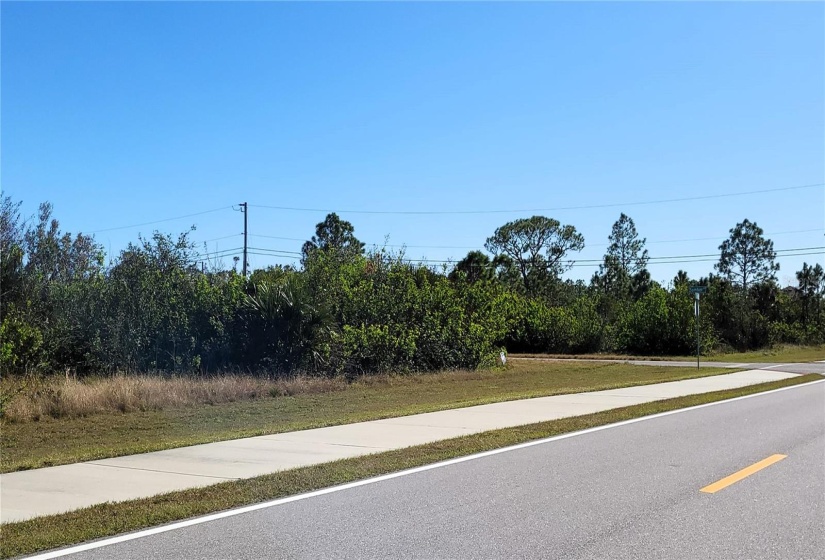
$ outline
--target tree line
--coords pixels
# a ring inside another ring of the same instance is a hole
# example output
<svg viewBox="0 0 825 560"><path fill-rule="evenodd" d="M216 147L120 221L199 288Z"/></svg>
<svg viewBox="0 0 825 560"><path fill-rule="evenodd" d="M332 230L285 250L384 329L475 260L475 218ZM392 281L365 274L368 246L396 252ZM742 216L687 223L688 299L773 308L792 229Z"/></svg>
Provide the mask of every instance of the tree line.
<svg viewBox="0 0 825 560"><path fill-rule="evenodd" d="M174 236L158 232L129 244L106 265L104 251L91 235L63 233L49 203L41 204L35 219L23 220L19 203L6 196L0 202L0 374L65 371L81 373L140 372L214 372L241 371L271 375L299 371L333 375L471 368L493 364L499 351L568 353L613 352L654 355L684 355L696 351L691 285L707 286L700 329L702 349L754 349L778 343L825 343L825 274L821 265L805 264L796 274L798 287L779 288L775 275L779 269L773 244L756 224L747 220L735 225L721 245L715 272L694 280L681 270L667 287L652 280L647 267L650 258L631 218L622 213L612 228L603 261L589 282L564 279L585 239L574 227L541 215L515 220L496 229L485 243L486 252L472 251L453 266L429 267L384 248L366 249L349 223L330 213L303 247L300 266L277 266L253 271L248 278L214 262L207 268L200 265L201 254L187 232Z"/></svg>

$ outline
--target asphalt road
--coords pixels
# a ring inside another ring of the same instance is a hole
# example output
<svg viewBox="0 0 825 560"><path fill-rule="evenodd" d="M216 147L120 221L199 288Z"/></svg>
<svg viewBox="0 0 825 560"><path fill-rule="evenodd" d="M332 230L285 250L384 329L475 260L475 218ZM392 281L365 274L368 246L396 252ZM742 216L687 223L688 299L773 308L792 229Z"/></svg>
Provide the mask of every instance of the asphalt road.
<svg viewBox="0 0 825 560"><path fill-rule="evenodd" d="M825 382L646 420L497 454L136 539L69 556L73 559L146 558L589 558L632 559L825 558ZM700 489L777 453L787 457L715 493L702 493Z"/></svg>

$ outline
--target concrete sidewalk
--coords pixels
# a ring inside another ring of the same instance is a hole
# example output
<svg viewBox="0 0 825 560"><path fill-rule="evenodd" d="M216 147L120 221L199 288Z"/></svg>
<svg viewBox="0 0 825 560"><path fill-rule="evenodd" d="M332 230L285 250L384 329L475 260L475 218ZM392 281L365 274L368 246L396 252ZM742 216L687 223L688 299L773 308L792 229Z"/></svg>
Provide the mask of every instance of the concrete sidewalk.
<svg viewBox="0 0 825 560"><path fill-rule="evenodd" d="M795 373L770 370L749 370L741 372L688 380L610 390L511 401L360 423L212 443L143 454L5 474L0 475L0 522L4 523L68 511L108 501L121 501L266 474L277 471L402 448L485 431L599 412L615 408L682 396L736 388L795 377Z"/></svg>

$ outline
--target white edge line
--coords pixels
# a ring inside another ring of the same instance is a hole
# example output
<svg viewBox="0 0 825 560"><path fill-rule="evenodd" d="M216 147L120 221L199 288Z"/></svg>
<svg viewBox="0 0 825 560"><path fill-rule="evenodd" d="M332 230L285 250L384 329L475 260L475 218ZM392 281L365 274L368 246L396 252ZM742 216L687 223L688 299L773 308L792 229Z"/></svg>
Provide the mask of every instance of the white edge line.
<svg viewBox="0 0 825 560"><path fill-rule="evenodd" d="M383 475L260 503L135 532L24 558L24 560L48 560L116 544L234 516L272 507L397 478L481 458L583 435L685 412L803 387L825 383L825 379L742 396L664 412L595 427L473 454Z"/></svg>

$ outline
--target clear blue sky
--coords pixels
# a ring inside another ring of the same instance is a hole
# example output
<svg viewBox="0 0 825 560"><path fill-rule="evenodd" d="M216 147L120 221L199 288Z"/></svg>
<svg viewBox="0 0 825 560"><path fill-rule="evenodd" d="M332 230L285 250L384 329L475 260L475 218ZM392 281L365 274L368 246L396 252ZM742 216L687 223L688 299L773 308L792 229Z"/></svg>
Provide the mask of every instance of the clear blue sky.
<svg viewBox="0 0 825 560"><path fill-rule="evenodd" d="M175 234L196 223L196 241L235 236L208 243L210 252L241 246L242 216L228 208L235 203L337 210L365 243L408 244L407 256L458 260L505 222L534 213L439 215L354 214L352 210L394 211L527 209L638 202L825 183L825 3L262 3L24 3L2 2L2 187L32 215L40 201L51 201L64 230L90 232L113 254L154 228ZM600 259L611 227L622 210L633 218L653 257L715 253L730 228L746 217L760 224L779 250L825 245L825 190L820 187L700 201L544 212L584 233L587 246L578 259ZM250 234L307 240L325 212L250 208ZM697 277L712 271L713 262L651 265L653 278L668 282L680 267ZM249 237L252 247L299 251L300 240ZM781 259L780 282L790 282L803 260L824 262L821 255ZM147 226L101 231L223 207L222 211ZM253 267L298 259L251 256ZM589 278L595 268L580 266L567 273L570 278Z"/></svg>

